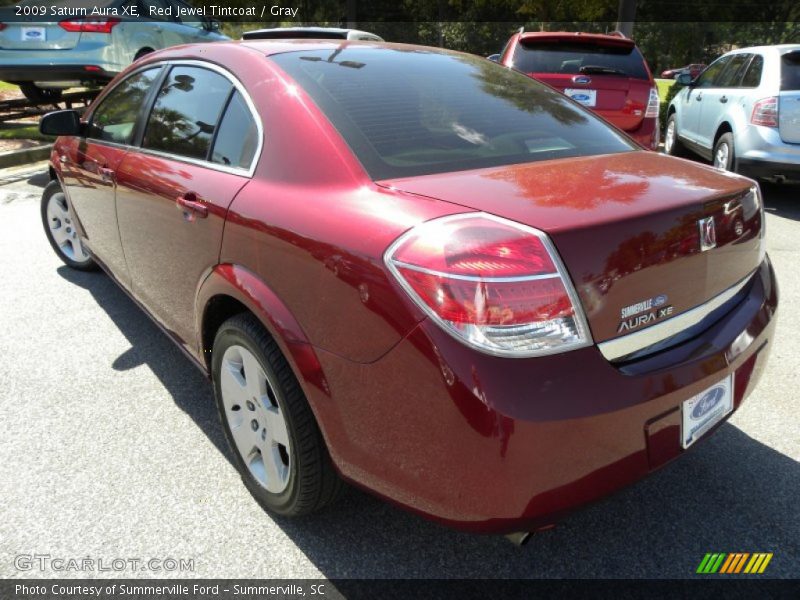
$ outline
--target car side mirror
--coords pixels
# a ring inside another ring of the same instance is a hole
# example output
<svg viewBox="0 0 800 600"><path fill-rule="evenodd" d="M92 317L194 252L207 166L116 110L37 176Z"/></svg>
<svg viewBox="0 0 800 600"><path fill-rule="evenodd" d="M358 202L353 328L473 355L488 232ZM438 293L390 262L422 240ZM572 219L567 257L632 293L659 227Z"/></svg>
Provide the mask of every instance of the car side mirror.
<svg viewBox="0 0 800 600"><path fill-rule="evenodd" d="M690 73L681 73L676 77L676 81L679 85L686 86L691 86L693 80Z"/></svg>
<svg viewBox="0 0 800 600"><path fill-rule="evenodd" d="M78 112L73 110L60 110L48 113L41 118L39 125L39 130L41 134L51 136L68 136L79 135L82 129L80 120L80 116Z"/></svg>
<svg viewBox="0 0 800 600"><path fill-rule="evenodd" d="M207 19L205 22L205 27L208 31L215 32L220 31L221 27L221 22L215 19Z"/></svg>

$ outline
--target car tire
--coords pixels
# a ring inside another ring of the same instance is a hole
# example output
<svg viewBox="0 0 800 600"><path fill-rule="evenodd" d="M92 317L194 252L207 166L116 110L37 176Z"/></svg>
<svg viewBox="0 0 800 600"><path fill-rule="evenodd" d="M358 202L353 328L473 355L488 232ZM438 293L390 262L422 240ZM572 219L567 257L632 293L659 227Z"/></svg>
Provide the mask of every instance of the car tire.
<svg viewBox="0 0 800 600"><path fill-rule="evenodd" d="M300 516L316 512L334 501L342 492L345 484L336 473L312 411L294 374L275 341L252 314L244 313L233 317L222 324L215 337L212 354L212 373L216 403L225 434L234 456L234 462L246 487L264 509L286 516Z"/></svg>
<svg viewBox="0 0 800 600"><path fill-rule="evenodd" d="M31 82L25 82L17 84L24 96L30 101L39 103L56 102L60 101L63 93L62 89L41 88L35 85Z"/></svg>
<svg viewBox="0 0 800 600"><path fill-rule="evenodd" d="M133 63L134 62L135 62L141 58L153 52L153 49L149 48L142 48L135 54Z"/></svg>
<svg viewBox="0 0 800 600"><path fill-rule="evenodd" d="M686 150L678 136L678 132L676 114L673 113L668 117L665 129L665 135L664 150L666 154L679 157L686 156Z"/></svg>
<svg viewBox="0 0 800 600"><path fill-rule="evenodd" d="M40 209L43 226L48 240L51 246L60 259L70 268L83 271L97 270L97 265L81 242L76 230L74 214L69 200L63 191L59 182L55 179L46 186L42 196Z"/></svg>
<svg viewBox="0 0 800 600"><path fill-rule="evenodd" d="M733 137L732 133L724 133L717 141L714 146L713 153L713 165L718 168L727 171L735 171L735 153Z"/></svg>

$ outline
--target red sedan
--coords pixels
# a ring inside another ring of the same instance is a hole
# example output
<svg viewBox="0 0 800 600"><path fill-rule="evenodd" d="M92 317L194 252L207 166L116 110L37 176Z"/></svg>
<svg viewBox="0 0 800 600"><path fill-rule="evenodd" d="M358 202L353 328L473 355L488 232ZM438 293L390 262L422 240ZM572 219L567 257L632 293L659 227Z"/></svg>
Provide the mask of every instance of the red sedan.
<svg viewBox="0 0 800 600"><path fill-rule="evenodd" d="M103 268L213 380L220 418L245 484L262 506L287 516L309 513L331 502L346 480L437 521L478 532L526 532L552 524L559 515L632 483L680 455L723 423L754 388L772 346L778 291L764 244L764 213L758 186L749 179L644 150L596 116L542 83L479 57L420 47L363 42L257 41L173 48L146 56L113 81L82 118L68 110L45 116L41 131L59 135L51 157L53 180L43 193L42 214L46 234L60 259L76 269Z"/></svg>

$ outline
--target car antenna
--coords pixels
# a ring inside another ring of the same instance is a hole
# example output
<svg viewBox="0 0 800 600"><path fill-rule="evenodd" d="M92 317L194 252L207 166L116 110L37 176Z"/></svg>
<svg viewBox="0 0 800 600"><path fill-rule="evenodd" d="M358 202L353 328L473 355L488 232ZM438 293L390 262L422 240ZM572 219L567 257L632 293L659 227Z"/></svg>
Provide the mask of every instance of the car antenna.
<svg viewBox="0 0 800 600"><path fill-rule="evenodd" d="M519 35L520 34L524 33L524 28L525 30L524 26L521 26L518 31Z"/></svg>

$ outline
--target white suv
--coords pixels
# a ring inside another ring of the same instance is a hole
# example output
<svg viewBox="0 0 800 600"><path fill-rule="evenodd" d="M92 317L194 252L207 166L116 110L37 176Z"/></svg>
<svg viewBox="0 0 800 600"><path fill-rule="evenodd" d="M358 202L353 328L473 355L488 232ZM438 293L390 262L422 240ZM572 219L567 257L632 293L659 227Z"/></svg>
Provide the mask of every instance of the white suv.
<svg viewBox="0 0 800 600"><path fill-rule="evenodd" d="M679 156L686 148L712 161L716 167L741 173L752 177L776 180L800 179L800 44L744 48L727 53L712 63L693 81L686 75L679 75L677 82L686 86L674 98L668 108L668 117L665 135L665 152Z"/></svg>

